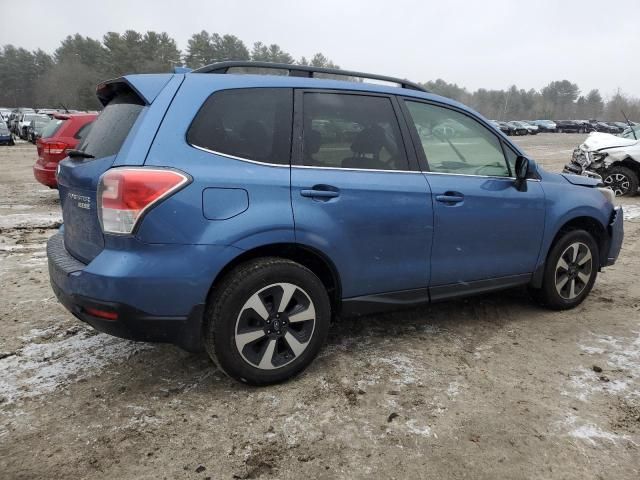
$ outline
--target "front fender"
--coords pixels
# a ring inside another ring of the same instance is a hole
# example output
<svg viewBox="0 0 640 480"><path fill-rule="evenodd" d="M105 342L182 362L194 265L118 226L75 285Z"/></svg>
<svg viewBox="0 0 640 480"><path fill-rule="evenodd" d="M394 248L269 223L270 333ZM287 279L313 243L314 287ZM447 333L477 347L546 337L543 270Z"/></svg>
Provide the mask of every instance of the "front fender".
<svg viewBox="0 0 640 480"><path fill-rule="evenodd" d="M545 192L546 210L545 229L533 281L534 286L539 286L548 254L556 237L562 228L570 222L582 218L588 218L597 222L605 232L608 232L608 227L614 207L600 192L593 188L572 185L567 182L543 182L542 185Z"/></svg>

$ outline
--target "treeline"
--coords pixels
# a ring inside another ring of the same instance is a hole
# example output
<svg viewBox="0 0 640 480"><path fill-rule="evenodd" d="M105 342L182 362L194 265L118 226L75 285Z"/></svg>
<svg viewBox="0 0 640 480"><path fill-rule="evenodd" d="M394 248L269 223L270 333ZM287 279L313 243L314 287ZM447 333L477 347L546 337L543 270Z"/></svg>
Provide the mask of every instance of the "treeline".
<svg viewBox="0 0 640 480"><path fill-rule="evenodd" d="M276 44L255 43L249 48L239 37L203 31L192 35L184 52L180 52L174 39L164 32L149 31L144 33L129 30L123 33L109 32L99 40L77 34L66 37L52 55L40 49L32 51L10 45L0 48L0 106L7 107L29 106L59 108L94 109L99 107L95 94L95 86L102 80L130 73L168 72L178 65L193 68L223 60L247 60L310 65L321 67L340 68L321 53L297 59ZM630 98L619 92L606 101L597 89L582 95L577 84L565 80L552 82L539 91L518 89L515 85L506 90L479 89L471 93L463 87L439 79L423 84L431 91L468 104L489 118L506 120L546 118L555 119L588 119L621 120L621 109L632 119L640 120L640 100Z"/></svg>
<svg viewBox="0 0 640 480"><path fill-rule="evenodd" d="M191 36L185 53L179 50L174 39L164 32L160 33L151 31L144 33L128 30L122 34L110 32L98 40L76 34L65 38L52 55L40 49L32 51L6 44L0 51L0 106L5 107L29 106L58 108L62 106L78 109L94 109L99 107L95 94L95 87L100 81L130 73L148 73L169 72L176 66L186 66L193 68L224 60L248 60L311 65L321 67L339 67L319 52L309 58L303 57L297 60L277 44L266 45L261 42L255 42L250 50L240 39L232 35L221 35L204 31Z"/></svg>
<svg viewBox="0 0 640 480"><path fill-rule="evenodd" d="M605 101L597 88L582 95L578 85L567 80L553 81L539 91L534 89L526 90L513 86L506 90L493 90L481 89L471 92L460 86L439 79L422 84L428 89L433 92L467 104L480 112L488 118L501 120L566 119L596 119L612 121L624 121L622 110L632 120L640 121L640 100L628 97L619 91Z"/></svg>

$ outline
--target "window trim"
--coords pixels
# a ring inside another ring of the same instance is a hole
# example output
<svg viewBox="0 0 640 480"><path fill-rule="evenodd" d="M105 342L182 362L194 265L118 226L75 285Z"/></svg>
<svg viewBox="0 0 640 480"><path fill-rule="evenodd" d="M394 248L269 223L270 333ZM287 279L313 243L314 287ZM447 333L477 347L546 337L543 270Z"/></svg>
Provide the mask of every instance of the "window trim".
<svg viewBox="0 0 640 480"><path fill-rule="evenodd" d="M212 92L206 97L189 123L184 133L184 141L190 147L205 152L221 156L227 158L264 166L290 168L292 164L292 154L294 142L294 128L293 128L295 116L295 89L288 86L250 86L248 87L241 87L223 88L217 89ZM189 141L189 133L196 119L203 109L206 103L215 95L221 92L234 91L256 90L259 89L285 89L291 91L292 124L289 130L290 134L289 147L289 157L287 162L279 163L271 163L243 157L235 156L235 155L214 150L194 144Z"/></svg>
<svg viewBox="0 0 640 480"><path fill-rule="evenodd" d="M411 140L410 133L396 95L368 91L344 89L302 88L295 88L294 93L294 111L292 151L292 158L291 167L298 168L343 171L395 173L421 173L414 146ZM387 98L390 101L400 134L400 146L404 149L407 161L407 169L380 169L352 168L306 165L303 161L303 140L304 106L303 99L305 93L318 93Z"/></svg>
<svg viewBox="0 0 640 480"><path fill-rule="evenodd" d="M510 148L518 155L523 155L520 151L502 138L494 130L487 122L469 112L455 106L436 101L414 97L404 96L399 96L398 100L403 114L408 125L411 137L422 171L426 174L449 175L515 180L505 153L505 148ZM431 171L424 149L410 112L406 103L408 101L426 104L447 109L466 116L484 126L496 139L500 144L504 161L507 167L510 176L503 176L472 174L466 174Z"/></svg>

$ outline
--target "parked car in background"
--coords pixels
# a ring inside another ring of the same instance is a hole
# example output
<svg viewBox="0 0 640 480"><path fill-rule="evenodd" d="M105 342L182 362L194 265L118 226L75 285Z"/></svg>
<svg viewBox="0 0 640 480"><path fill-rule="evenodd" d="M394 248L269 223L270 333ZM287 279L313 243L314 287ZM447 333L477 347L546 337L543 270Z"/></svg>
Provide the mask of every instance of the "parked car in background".
<svg viewBox="0 0 640 480"><path fill-rule="evenodd" d="M525 135L529 134L530 131L528 127L520 122L516 121L511 121L506 123L513 129L513 135Z"/></svg>
<svg viewBox="0 0 640 480"><path fill-rule="evenodd" d="M19 118L17 124L17 134L22 140L27 140L28 134L28 129L31 121L38 119L48 119L48 115L40 115L36 113L23 113Z"/></svg>
<svg viewBox="0 0 640 480"><path fill-rule="evenodd" d="M555 120L557 133L586 133L592 129L586 125L578 121L570 120Z"/></svg>
<svg viewBox="0 0 640 480"><path fill-rule="evenodd" d="M59 113L60 112L56 109L45 108L36 109L38 114L43 114L48 115L51 119L55 113Z"/></svg>
<svg viewBox="0 0 640 480"><path fill-rule="evenodd" d="M42 132L47 125L51 122L51 118L47 114L43 115L39 115L31 121L28 127L27 136L27 140L35 145L37 139L41 136Z"/></svg>
<svg viewBox="0 0 640 480"><path fill-rule="evenodd" d="M621 133L625 130L626 126L626 125L623 124L618 122L605 122L611 129L610 133L617 135Z"/></svg>
<svg viewBox="0 0 640 480"><path fill-rule="evenodd" d="M21 107L13 110L10 115L8 124L10 129L16 136L20 136L18 123L23 115L28 113L31 114L35 114L35 110L31 108Z"/></svg>
<svg viewBox="0 0 640 480"><path fill-rule="evenodd" d="M528 133L532 135L536 135L539 131L539 127L537 125L530 121L524 121L522 120L518 122L526 126L529 131Z"/></svg>
<svg viewBox="0 0 640 480"><path fill-rule="evenodd" d="M66 114L56 113L53 118L44 128L40 137L36 141L38 158L33 168L35 179L43 184L52 188L57 188L56 172L59 162L65 158L67 149L75 149L87 133L98 114ZM114 124L113 128L118 127Z"/></svg>
<svg viewBox="0 0 640 480"><path fill-rule="evenodd" d="M514 127L510 126L508 123L501 121L492 120L491 122L494 126L505 134L509 136L513 135L515 130Z"/></svg>
<svg viewBox="0 0 640 480"><path fill-rule="evenodd" d="M0 119L0 145L7 145L11 146L15 144L14 143L13 135L10 131L6 122L2 119Z"/></svg>
<svg viewBox="0 0 640 480"><path fill-rule="evenodd" d="M58 179L64 226L48 240L47 252L51 286L58 300L76 316L101 331L136 340L170 342L192 350L205 349L223 372L240 381L261 386L284 381L304 370L318 355L338 313L365 313L524 285L539 303L558 310L576 307L589 295L600 269L616 262L623 239L623 209L613 206L613 193L590 178L546 172L475 111L405 80L351 72L347 75L366 79L359 82L321 79L318 74L344 75L343 71L284 64L225 62L186 73L158 75L129 75L100 84L96 95L105 107L81 145L59 164ZM241 75L226 72L268 67L291 75ZM398 87L368 83L367 79L391 81ZM314 124L333 134L325 138Z"/></svg>
<svg viewBox="0 0 640 480"><path fill-rule="evenodd" d="M11 109L5 108L0 108L0 119L4 120L5 122L6 123L9 119L9 117L11 113Z"/></svg>
<svg viewBox="0 0 640 480"><path fill-rule="evenodd" d="M614 134L619 133L618 127L613 126L605 122L592 119L588 121L594 132L607 133Z"/></svg>
<svg viewBox="0 0 640 480"><path fill-rule="evenodd" d="M632 137L622 137L600 132L594 132L589 135L585 141L573 152L571 162L564 167L564 172L592 177L602 180L603 184L611 188L617 196L632 196L637 194L639 185L640 171L640 141Z"/></svg>
<svg viewBox="0 0 640 480"><path fill-rule="evenodd" d="M539 131L542 132L551 133L555 133L557 127L556 123L550 120L534 120L532 123L536 124L539 128Z"/></svg>

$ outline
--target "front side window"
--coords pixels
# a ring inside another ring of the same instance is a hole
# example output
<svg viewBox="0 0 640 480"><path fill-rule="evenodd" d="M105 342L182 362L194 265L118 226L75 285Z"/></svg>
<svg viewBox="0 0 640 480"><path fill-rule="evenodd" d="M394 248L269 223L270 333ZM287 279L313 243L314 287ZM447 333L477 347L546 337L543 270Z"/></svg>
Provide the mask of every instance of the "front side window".
<svg viewBox="0 0 640 480"><path fill-rule="evenodd" d="M429 104L406 100L406 104L416 129L428 163L430 171L441 173L510 177L510 172L505 159L499 139L487 128L469 116L450 109Z"/></svg>
<svg viewBox="0 0 640 480"><path fill-rule="evenodd" d="M292 90L287 88L251 88L249 89L223 90L215 93L207 99L194 119L187 133L187 140L189 144L209 150L245 159L274 164L289 164L290 154L292 123L293 97Z"/></svg>
<svg viewBox="0 0 640 480"><path fill-rule="evenodd" d="M305 93L303 103L303 165L324 167L387 170L408 170L408 162L396 116L390 99L385 97L345 94L323 93Z"/></svg>

